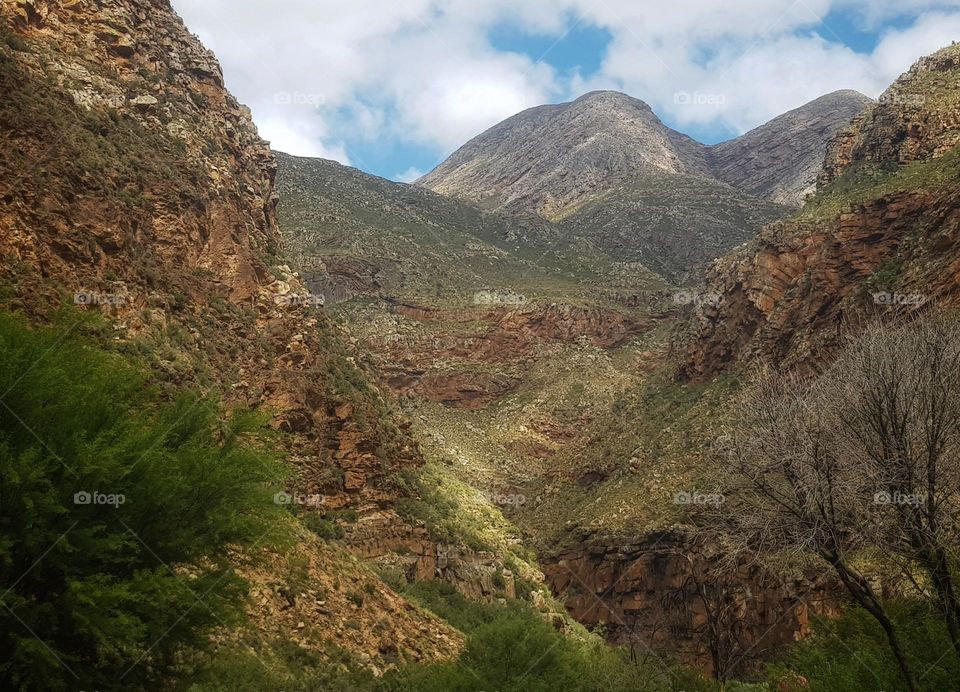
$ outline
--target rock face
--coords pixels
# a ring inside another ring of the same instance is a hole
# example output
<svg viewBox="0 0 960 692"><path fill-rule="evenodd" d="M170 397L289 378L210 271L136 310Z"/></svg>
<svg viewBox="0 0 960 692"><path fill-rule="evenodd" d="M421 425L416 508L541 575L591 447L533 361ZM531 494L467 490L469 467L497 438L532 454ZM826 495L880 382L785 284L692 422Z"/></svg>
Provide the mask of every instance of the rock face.
<svg viewBox="0 0 960 692"><path fill-rule="evenodd" d="M785 205L800 206L808 195L815 191L827 144L837 132L844 129L872 103L871 99L855 91L845 90L828 94L785 114L737 138L711 147L709 157L711 169L717 178L746 193Z"/></svg>
<svg viewBox="0 0 960 692"><path fill-rule="evenodd" d="M275 426L287 432L302 491L327 494L333 503L388 502L392 496L392 470L419 462L411 442L396 434L393 423L375 414L375 403L360 397L355 410L367 409L363 425L332 415L338 403L328 369L329 362L351 357L321 345L324 337L340 342L335 326L316 307L299 277L275 259L283 244L276 221L275 164L267 143L258 136L249 114L225 89L217 60L188 32L165 0L123 0L99 5L26 0L3 5L25 43L24 50L5 49L0 77L9 105L4 110L0 165L13 185L0 201L0 250L6 279L13 282L24 305L59 301L58 291L80 295L74 301L117 319L118 339L143 338L158 329L184 331L182 360L210 372L228 399L272 408ZM170 377L190 382L192 376L170 363ZM339 479L345 475L354 481L348 490Z"/></svg>
<svg viewBox="0 0 960 692"><path fill-rule="evenodd" d="M763 224L786 214L786 205L797 205L813 187L827 140L861 111L869 100L855 92L837 92L812 102L734 140L710 148L666 127L645 103L616 92L593 92L567 104L536 107L511 117L468 142L417 184L440 193L514 215L535 214L559 223L566 237L583 238L611 254L641 263L674 281L755 235Z"/></svg>
<svg viewBox="0 0 960 692"><path fill-rule="evenodd" d="M666 127L645 103L616 91L590 92L571 103L536 107L509 118L471 140L435 169L419 180L417 184L443 194L476 202L483 208L504 209L513 212L533 212L548 218L553 218L610 188L617 182L640 171L709 175L704 148L691 139Z"/></svg>
<svg viewBox="0 0 960 692"><path fill-rule="evenodd" d="M7 28L0 35L0 180L0 278L2 305L43 321L65 301L106 318L110 343L149 362L156 380L216 394L229 404L268 410L296 475L291 490L321 496L325 506L366 508L390 505L398 496L395 473L423 462L416 446L394 419L339 330L318 306L299 276L277 258L283 246L276 219L275 161L244 108L225 90L217 60L189 33L166 0L12 0L0 4L0 19ZM340 574L370 582L367 601L352 616L317 606L303 610L325 632L342 634L340 645L377 660L409 656L426 659L455 654L461 639L443 624L421 613L351 561L340 547L321 546L315 536L299 545L317 585L339 584ZM242 569L267 591L261 630L280 628L281 619L268 609L284 576L254 563ZM342 631L350 618L353 624L377 622L394 651L379 651L372 636L356 637ZM338 585L330 601L348 603ZM427 627L438 636L422 637Z"/></svg>
<svg viewBox="0 0 960 692"><path fill-rule="evenodd" d="M460 546L438 543L430 538L424 529L407 526L391 513L379 513L366 516L351 529L348 539L354 552L361 557L381 567L395 570L410 582L443 581L451 584L467 597L477 600L491 601L495 598L516 598L515 578L512 572L504 567L504 556L491 552L474 550Z"/></svg>
<svg viewBox="0 0 960 692"><path fill-rule="evenodd" d="M772 224L751 244L716 262L710 272L707 289L722 298L697 310L684 348L686 355L681 376L702 379L737 363L758 358L789 368L813 371L840 343L843 337L869 319L916 316L938 304L953 302L960 286L960 194L957 184L957 144L960 139L960 49L953 46L921 60L903 76L867 112L833 140L820 178L820 191L794 221Z"/></svg>
<svg viewBox="0 0 960 692"><path fill-rule="evenodd" d="M645 535L637 544L623 545L588 541L579 547L542 561L546 580L576 620L589 627L602 625L610 640L640 651L668 651L686 662L723 677L743 675L779 649L810 634L812 616L835 614L839 608L837 585L819 579L816 574L800 574L788 579L773 576L756 565L731 566L723 563L721 552L693 542L680 530Z"/></svg>
<svg viewBox="0 0 960 692"><path fill-rule="evenodd" d="M184 273L203 269L232 301L251 299L271 279L260 257L278 246L273 179L275 166L266 143L258 137L247 110L224 89L221 70L213 55L186 31L165 1L107 2L96 8L89 2L58 3L41 0L19 0L3 3L4 16L30 44L23 50L4 51L3 91L11 106L6 110L0 166L12 173L13 188L4 196L0 249L5 257L29 264L69 286L110 271L121 277L139 275L162 264ZM129 147L125 153L110 148Z"/></svg>
<svg viewBox="0 0 960 692"><path fill-rule="evenodd" d="M940 158L954 149L960 141L960 127L958 123L957 90L960 85L960 51L952 46L919 60L880 97L876 105L866 110L853 124L830 143L819 182L823 188L854 165L861 166L902 164Z"/></svg>

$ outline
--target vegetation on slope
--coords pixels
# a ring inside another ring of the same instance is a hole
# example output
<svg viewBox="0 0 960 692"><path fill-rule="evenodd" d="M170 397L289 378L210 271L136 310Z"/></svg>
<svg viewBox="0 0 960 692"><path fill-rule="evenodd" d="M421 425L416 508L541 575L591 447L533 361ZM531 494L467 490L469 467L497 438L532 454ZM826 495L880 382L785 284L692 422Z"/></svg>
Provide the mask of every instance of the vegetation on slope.
<svg viewBox="0 0 960 692"><path fill-rule="evenodd" d="M940 158L914 161L904 165L892 165L882 166L862 164L849 167L841 175L815 194L796 216L797 220L825 220L832 219L851 207L897 193L926 191L934 194L951 189L955 189L960 182L960 149L954 149Z"/></svg>
<svg viewBox="0 0 960 692"><path fill-rule="evenodd" d="M222 413L215 402L185 392L168 402L147 386L143 376L116 356L107 355L73 335L68 328L28 328L22 320L0 314L0 575L5 609L0 612L0 679L11 689L71 689L79 682L88 687L140 686L170 673L182 648L203 648L208 630L242 617L244 588L227 561L227 546L252 546L278 529L279 510L271 498L285 474L269 447L256 439L263 419L246 412Z"/></svg>
<svg viewBox="0 0 960 692"><path fill-rule="evenodd" d="M512 218L490 213L415 186L392 183L330 161L279 155L278 188L282 195L278 213L292 258L316 292L329 292L338 300L355 295L395 295L411 300L469 305L475 293L487 289L522 291L527 297L540 296L554 298L582 295L582 285L602 281L644 288L660 288L664 282L646 270L621 272L615 260L588 242L567 240L555 228L536 218Z"/></svg>

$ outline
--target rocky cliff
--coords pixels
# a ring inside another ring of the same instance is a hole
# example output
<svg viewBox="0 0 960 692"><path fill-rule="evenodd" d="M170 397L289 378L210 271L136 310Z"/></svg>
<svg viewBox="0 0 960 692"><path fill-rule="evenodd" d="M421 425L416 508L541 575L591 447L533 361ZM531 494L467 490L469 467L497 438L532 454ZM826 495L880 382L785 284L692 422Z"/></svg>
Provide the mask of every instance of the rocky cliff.
<svg viewBox="0 0 960 692"><path fill-rule="evenodd" d="M719 677L741 676L752 671L775 652L809 634L814 616L835 614L840 606L835 586L813 574L798 570L791 576L775 575L757 564L726 565L721 547L702 545L679 529L650 533L630 544L584 535L582 544L544 561L544 571L548 582L577 620L589 626L602 626L611 640L644 653L666 651Z"/></svg>
<svg viewBox="0 0 960 692"><path fill-rule="evenodd" d="M710 273L707 291L720 297L714 304L699 306L687 337L681 376L701 379L745 360L761 358L782 366L812 370L839 345L844 335L870 319L912 316L953 301L958 289L960 214L960 193L957 143L960 136L960 49L953 45L917 62L867 112L831 142L816 195L793 220L770 225L753 243L716 262Z"/></svg>
<svg viewBox="0 0 960 692"><path fill-rule="evenodd" d="M108 346L143 362L161 385L167 382L211 392L231 404L268 410L296 474L290 490L318 498L315 507L389 507L399 494L394 474L423 460L357 362L346 341L299 278L279 259L283 246L276 222L275 161L244 108L226 91L218 61L186 29L166 0L11 0L3 3L0 36L0 178L0 280L4 305L44 321L65 302L77 305L76 329L106 318ZM305 644L320 650L346 620L381 624L343 637L339 644L382 665L387 650L408 660L454 654L461 638L438 621L406 603L341 550L305 535L301 545L307 587L297 605L279 617L284 559L267 560L277 568L238 564L259 590L260 599L250 607L262 630L292 627L289 618L309 617L320 633ZM368 582L366 606L349 606L348 584ZM331 589L326 605L316 605L318 593ZM437 636L421 636L428 626Z"/></svg>

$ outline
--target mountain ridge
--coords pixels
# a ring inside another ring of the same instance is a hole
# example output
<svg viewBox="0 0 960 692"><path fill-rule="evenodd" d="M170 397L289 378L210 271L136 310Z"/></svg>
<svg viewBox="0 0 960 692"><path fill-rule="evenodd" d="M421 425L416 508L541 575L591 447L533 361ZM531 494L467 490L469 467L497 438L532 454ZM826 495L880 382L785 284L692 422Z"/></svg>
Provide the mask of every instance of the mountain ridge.
<svg viewBox="0 0 960 692"><path fill-rule="evenodd" d="M414 184L512 217L538 216L557 224L565 236L587 240L605 252L643 263L672 282L692 281L710 261L756 235L765 224L788 215L791 208L800 204L815 184L828 139L871 102L864 95L848 90L829 93L734 139L715 145L705 145L665 125L648 104L618 91L593 91L567 103L534 107L505 120L471 140Z"/></svg>
<svg viewBox="0 0 960 692"><path fill-rule="evenodd" d="M652 168L673 173L684 173L716 178L750 193L763 192L763 186L740 180L732 169L741 151L790 127L815 130L813 159L817 159L817 150L827 145L824 133L832 134L862 111L871 99L853 90L839 90L822 96L783 114L735 138L712 145L703 144L663 123L648 103L612 89L588 92L569 102L536 106L503 120L470 140L414 184L479 203L485 207L504 207L512 211L535 212L548 218L582 201L582 193L551 190L541 182L534 181L534 189L504 195L506 179L492 180L483 167L492 162L508 168L515 157L535 145L551 144L551 139L560 139L548 153L556 159L552 162L542 155L528 162L522 174L508 183L513 185L536 172L553 182L562 175L556 170L545 170L550 163L561 168L571 155L594 154L597 147L593 140L633 131L633 144L659 145L659 149L634 152L590 161L607 174L608 182L615 182L623 175ZM803 200L794 189L774 196L765 190L772 201L797 205ZM537 127L547 127L546 131L537 135L533 144L524 140ZM807 147L803 172L809 172L811 152ZM629 138L616 142L619 149L629 149ZM583 119L592 126L591 130L576 127ZM635 131L641 127L650 130L644 138ZM626 127L622 120L635 120L634 127ZM781 163L789 152L777 152ZM498 155L504 148L509 151L506 157ZM652 161L651 156L658 153L662 157Z"/></svg>

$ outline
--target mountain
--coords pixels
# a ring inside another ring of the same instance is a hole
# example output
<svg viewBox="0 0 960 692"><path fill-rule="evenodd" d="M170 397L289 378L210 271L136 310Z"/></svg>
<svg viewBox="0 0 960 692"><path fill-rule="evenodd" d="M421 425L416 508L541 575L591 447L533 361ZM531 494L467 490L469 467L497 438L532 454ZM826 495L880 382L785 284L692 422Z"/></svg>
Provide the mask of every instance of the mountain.
<svg viewBox="0 0 960 692"><path fill-rule="evenodd" d="M704 148L693 140L665 126L646 103L618 92L599 91L589 93L570 103L535 107L511 117L474 138L432 171L418 180L417 184L443 194L471 201L487 209L502 209L512 212L533 212L549 219L557 217L639 172L655 172L707 176L709 169Z"/></svg>
<svg viewBox="0 0 960 692"><path fill-rule="evenodd" d="M275 162L246 110L225 89L220 66L164 0L77 1L68 3L25 0L0 4L0 180L0 304L37 324L66 319L69 329L54 347L71 335L88 334L114 358L146 370L149 388L165 393L187 388L221 400L232 409L261 412L274 430L271 453L288 460L289 485L278 479L276 489L322 497L325 512L368 506L385 511L403 494L396 474L424 463L416 445L356 360L342 331L327 315L299 299L308 290L279 256L283 245L276 219ZM306 656L319 656L331 646L381 667L401 656L423 661L456 654L463 637L439 619L411 605L343 549L296 522L294 554L265 539L248 553L204 556L205 562L230 562L249 585L248 618L216 635L225 647L243 636L268 651L281 641ZM105 657L153 667L149 644L163 633L142 631L143 649L132 639ZM126 604L131 597L115 595L102 618L113 630L138 621ZM79 531L100 535L107 515L77 513L72 504L67 514ZM104 650L75 643L69 658L72 669L83 659L103 666ZM134 569L133 558L100 567L94 579L104 583ZM89 611L78 605L75 613L57 613L56 644L69 617L89 622ZM20 423L6 406L0 416L3 438ZM201 569L175 563L186 584ZM52 681L19 679L18 686L50 688ZM312 526L334 526L334 514L323 525L316 511L309 511ZM169 612L169 632L188 614ZM53 428L32 431L42 441L55 435ZM21 631L17 620L4 618L4 630ZM86 680L70 681L77 686L115 686ZM46 632L47 622L32 621L33 631ZM82 564L98 567L97 555L88 555ZM60 574L53 578L70 584L74 576ZM83 443L99 450L101 437ZM69 554L81 551L69 536ZM43 358L58 358L55 347ZM258 502L274 504L266 493Z"/></svg>
<svg viewBox="0 0 960 692"><path fill-rule="evenodd" d="M960 284L960 235L960 148L960 47L951 46L920 60L894 83L869 109L830 142L817 193L793 219L770 225L754 241L716 262L710 271L706 291L719 297L712 306L700 306L693 319L681 375L700 380L757 358L787 368L813 372L842 345L845 335L876 319L911 319L939 305L954 304Z"/></svg>
<svg viewBox="0 0 960 692"><path fill-rule="evenodd" d="M566 236L586 239L608 253L640 262L673 281L680 281L709 261L755 235L764 224L788 214L789 205L798 205L818 173L827 139L862 110L868 99L855 92L835 92L782 116L734 140L709 148L665 126L647 104L619 92L591 92L570 103L532 108L506 120L474 138L416 183L434 191L512 215L535 214L558 223Z"/></svg>
<svg viewBox="0 0 960 692"><path fill-rule="evenodd" d="M815 191L817 177L821 169L827 142L839 131L843 129L872 103L871 99L855 91L843 90L828 94L784 114L734 139L711 147L709 153L710 169L716 177L742 191L780 204L800 206L808 194Z"/></svg>
<svg viewBox="0 0 960 692"><path fill-rule="evenodd" d="M536 217L516 217L490 212L417 186L396 183L323 159L290 156L278 152L278 190L281 196L279 216L292 258L314 291L323 294L332 303L358 295L403 297L409 300L442 300L469 303L478 291L494 289L536 295L566 296L582 293L584 285L602 283L612 289L624 284L635 288L664 287L661 279L647 271L620 272L615 261L588 242L565 237L556 227Z"/></svg>

